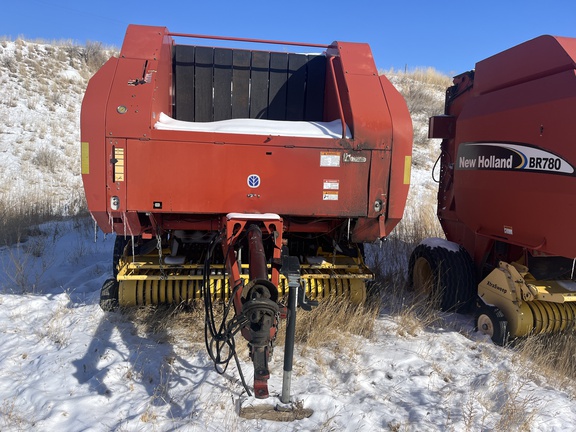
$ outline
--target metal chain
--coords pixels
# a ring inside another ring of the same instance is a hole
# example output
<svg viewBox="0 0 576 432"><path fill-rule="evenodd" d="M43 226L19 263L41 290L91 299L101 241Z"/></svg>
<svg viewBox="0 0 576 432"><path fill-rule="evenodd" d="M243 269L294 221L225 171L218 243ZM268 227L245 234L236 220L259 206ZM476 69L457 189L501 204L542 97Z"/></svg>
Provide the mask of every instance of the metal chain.
<svg viewBox="0 0 576 432"><path fill-rule="evenodd" d="M274 336L270 341L270 346L271 352L273 351L275 344L275 342L279 332L281 324L281 320L280 311L277 311L275 315L275 323L276 330Z"/></svg>
<svg viewBox="0 0 576 432"><path fill-rule="evenodd" d="M166 275L162 264L162 242L161 237L158 233L156 236L157 240L157 246L159 258L159 268L161 276L161 280L165 280L166 279Z"/></svg>

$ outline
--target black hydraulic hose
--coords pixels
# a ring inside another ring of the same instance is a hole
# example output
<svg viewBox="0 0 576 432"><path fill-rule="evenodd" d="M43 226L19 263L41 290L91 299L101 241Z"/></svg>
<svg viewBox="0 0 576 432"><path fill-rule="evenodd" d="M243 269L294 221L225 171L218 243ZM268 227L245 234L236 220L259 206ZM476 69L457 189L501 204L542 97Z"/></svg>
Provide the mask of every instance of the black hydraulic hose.
<svg viewBox="0 0 576 432"><path fill-rule="evenodd" d="M225 373L231 359L234 358L237 367L241 382L248 395L253 396L245 380L243 372L237 355L234 337L241 329L244 324L242 318L234 317L227 324L226 321L229 313L232 307L234 297L242 285L235 286L231 293L228 301L224 307L222 321L218 330L216 327L216 323L210 289L210 278L212 258L215 247L219 244L221 240L215 240L209 245L208 253L204 262L202 291L204 299L205 317L205 344L207 352L214 364L216 371L220 374ZM223 359L221 355L225 346L228 346L229 351L227 356Z"/></svg>
<svg viewBox="0 0 576 432"><path fill-rule="evenodd" d="M436 179L434 173L437 166L442 156L442 153L444 152L441 152L434 164L431 173L432 179L434 182L439 183L440 181L440 179Z"/></svg>

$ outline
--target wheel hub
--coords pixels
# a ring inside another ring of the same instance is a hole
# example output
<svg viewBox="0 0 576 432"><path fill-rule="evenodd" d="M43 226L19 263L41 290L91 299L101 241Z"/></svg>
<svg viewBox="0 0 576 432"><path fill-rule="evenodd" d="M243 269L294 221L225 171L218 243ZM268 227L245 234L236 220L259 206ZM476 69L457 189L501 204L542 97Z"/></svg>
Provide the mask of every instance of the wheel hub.
<svg viewBox="0 0 576 432"><path fill-rule="evenodd" d="M482 333L490 336L491 338L494 334L494 326L490 318L486 315L483 314L478 317L478 328Z"/></svg>
<svg viewBox="0 0 576 432"><path fill-rule="evenodd" d="M414 263L413 276L413 283L415 291L425 293L429 293L432 291L433 277L433 273L432 269L428 260L420 256Z"/></svg>

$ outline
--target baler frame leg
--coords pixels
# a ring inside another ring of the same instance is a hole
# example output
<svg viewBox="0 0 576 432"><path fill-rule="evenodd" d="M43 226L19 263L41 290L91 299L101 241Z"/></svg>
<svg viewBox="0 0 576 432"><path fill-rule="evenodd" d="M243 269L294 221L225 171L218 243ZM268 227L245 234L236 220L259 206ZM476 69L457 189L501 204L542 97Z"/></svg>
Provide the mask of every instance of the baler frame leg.
<svg viewBox="0 0 576 432"><path fill-rule="evenodd" d="M291 380L295 339L296 317L298 298L298 292L300 289L300 264L298 258L286 255L282 257L282 272L288 279L289 290L288 297L287 320L285 343L283 383L282 387L281 402L287 404L291 402Z"/></svg>
<svg viewBox="0 0 576 432"><path fill-rule="evenodd" d="M262 236L262 231L259 225L260 221L268 231L275 239L274 259L279 259L282 239L282 221L278 215L269 215L263 220L256 219L265 215L228 215L225 235L226 239L222 244L231 286L241 286L234 295L233 302L236 316L241 321L245 323L241 330L243 337L249 342L250 354L254 367L254 389L255 397L261 399L269 397L268 384L269 374L268 361L271 356L273 339L275 339L279 320L278 287L279 274L277 269L272 268L272 281L268 277L268 271ZM249 281L245 286L240 276L240 271L234 247L240 235L245 230L247 231L249 252Z"/></svg>

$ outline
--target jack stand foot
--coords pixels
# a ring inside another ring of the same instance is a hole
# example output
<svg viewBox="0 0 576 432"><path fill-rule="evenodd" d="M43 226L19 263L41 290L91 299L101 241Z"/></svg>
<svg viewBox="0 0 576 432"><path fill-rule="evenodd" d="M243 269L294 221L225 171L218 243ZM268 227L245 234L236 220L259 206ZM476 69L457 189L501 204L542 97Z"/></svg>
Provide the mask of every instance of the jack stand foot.
<svg viewBox="0 0 576 432"><path fill-rule="evenodd" d="M302 401L285 404L281 403L277 398L271 397L265 400L257 399L250 397L243 397L238 400L238 413L241 418L250 419L259 419L283 422L289 422L310 417L314 412L312 409L304 408Z"/></svg>

